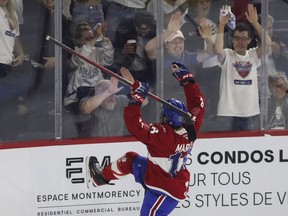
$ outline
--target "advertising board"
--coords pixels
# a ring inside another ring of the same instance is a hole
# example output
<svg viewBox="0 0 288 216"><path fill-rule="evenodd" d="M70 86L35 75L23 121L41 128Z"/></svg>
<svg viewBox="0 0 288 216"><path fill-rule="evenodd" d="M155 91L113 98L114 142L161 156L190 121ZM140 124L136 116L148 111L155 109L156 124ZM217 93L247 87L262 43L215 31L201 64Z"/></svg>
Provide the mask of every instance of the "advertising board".
<svg viewBox="0 0 288 216"><path fill-rule="evenodd" d="M128 151L134 151L142 155L147 155L146 147L138 142L120 142L114 143L72 145L9 149L0 151L0 201L1 205L0 215L13 216L50 216L58 215L93 216L97 215L106 216L138 216L140 210L144 191L140 184L135 183L132 175L126 176L119 180L113 181L114 185L107 185L95 188L87 187L86 180L85 160L87 156L95 156L100 160L101 164L105 165L115 160ZM269 216L273 215L282 216L287 216L288 208L288 148L287 137L259 137L200 139L194 145L191 157L187 162L187 167L191 173L191 180L187 198L178 205L172 216L192 215L197 216L233 215L238 216Z"/></svg>

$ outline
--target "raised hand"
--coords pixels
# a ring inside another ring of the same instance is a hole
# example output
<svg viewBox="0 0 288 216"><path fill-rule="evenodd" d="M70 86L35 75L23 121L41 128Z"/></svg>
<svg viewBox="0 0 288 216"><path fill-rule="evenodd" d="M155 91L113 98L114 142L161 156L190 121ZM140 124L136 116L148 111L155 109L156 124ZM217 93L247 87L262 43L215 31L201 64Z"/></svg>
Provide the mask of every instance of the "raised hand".
<svg viewBox="0 0 288 216"><path fill-rule="evenodd" d="M110 82L109 88L106 90L108 91L110 95L118 93L119 91L123 89L123 86L119 87L118 86L118 79L113 77L111 77Z"/></svg>
<svg viewBox="0 0 288 216"><path fill-rule="evenodd" d="M210 21L209 20L205 18L201 18L199 24L198 29L201 36L201 37L205 39L206 38L211 38L212 36L212 26Z"/></svg>
<svg viewBox="0 0 288 216"><path fill-rule="evenodd" d="M247 8L247 12L246 10L245 15L247 19L251 24L259 22L258 21L258 15L256 7L255 8L252 4L248 4Z"/></svg>
<svg viewBox="0 0 288 216"><path fill-rule="evenodd" d="M93 31L94 30L95 37L98 37L102 35L102 24L101 23L97 23L95 27L94 25Z"/></svg>
<svg viewBox="0 0 288 216"><path fill-rule="evenodd" d="M229 10L228 11L229 7L228 5L224 5L226 6L222 6L222 8L220 8L219 23L221 25L226 25L229 21L229 14L228 16Z"/></svg>
<svg viewBox="0 0 288 216"><path fill-rule="evenodd" d="M122 67L121 66L120 71L121 76L132 83L136 82L135 81L132 75L128 69L124 67Z"/></svg>
<svg viewBox="0 0 288 216"><path fill-rule="evenodd" d="M176 11L176 12L172 14L168 24L167 26L167 30L166 31L170 32L168 33L173 33L179 30L180 30L180 29L183 24L181 16L181 12L180 11Z"/></svg>
<svg viewBox="0 0 288 216"><path fill-rule="evenodd" d="M193 75L186 66L180 63L174 62L173 62L171 66L172 72L173 72L172 74L179 82L181 86L185 86L184 85L189 82L194 83L195 81L195 79Z"/></svg>
<svg viewBox="0 0 288 216"><path fill-rule="evenodd" d="M130 103L134 103L140 106L141 106L147 96L149 88L149 84L148 83L140 82L137 80L133 83L132 88L130 94L128 94L128 98L130 99Z"/></svg>

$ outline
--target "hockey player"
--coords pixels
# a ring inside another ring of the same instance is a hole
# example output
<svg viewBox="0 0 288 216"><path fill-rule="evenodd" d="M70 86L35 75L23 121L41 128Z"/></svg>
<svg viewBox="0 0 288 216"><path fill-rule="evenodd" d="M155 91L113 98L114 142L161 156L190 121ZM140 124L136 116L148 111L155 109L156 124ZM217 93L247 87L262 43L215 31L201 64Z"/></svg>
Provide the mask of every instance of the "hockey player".
<svg viewBox="0 0 288 216"><path fill-rule="evenodd" d="M160 123L148 124L141 118L140 107L147 95L148 91L148 84L135 81L128 97L131 101L124 111L124 119L129 132L133 135L140 141L147 146L148 153L147 157L140 156L135 152L128 152L123 156L102 169L97 158L93 156L87 158L88 172L88 178L95 187L106 184L111 184L110 181L129 174L133 174L136 182L141 183L145 190L145 195L141 209L141 216L157 215L162 216L169 215L177 205L179 201L184 200L187 194L190 178L190 174L185 165L187 157L191 151L198 132L202 123L205 107L203 96L191 73L186 66L179 63L172 63L172 68L173 74L183 87L186 97L187 107L180 101L173 98L167 101L183 111L192 113L194 135L193 140L188 140L186 126L183 117L166 105L162 107Z"/></svg>

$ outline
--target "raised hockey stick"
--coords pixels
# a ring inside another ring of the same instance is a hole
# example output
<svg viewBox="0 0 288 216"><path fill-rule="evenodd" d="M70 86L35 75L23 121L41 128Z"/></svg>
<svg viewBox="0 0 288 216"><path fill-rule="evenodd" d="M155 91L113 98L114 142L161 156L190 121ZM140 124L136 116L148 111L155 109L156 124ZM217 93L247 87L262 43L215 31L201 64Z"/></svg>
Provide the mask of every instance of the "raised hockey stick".
<svg viewBox="0 0 288 216"><path fill-rule="evenodd" d="M133 83L132 83L116 73L93 61L90 59L80 54L74 50L50 36L48 35L47 34L46 40L50 40L63 49L68 52L76 56L92 65L111 76L116 78L121 82L126 85L132 87ZM159 97L150 92L148 92L148 96L164 105L168 106L175 111L182 115L184 119L186 124L190 129L189 128L188 134L189 140L194 140L196 136L195 137L195 132L192 119L190 114L186 112L171 104Z"/></svg>

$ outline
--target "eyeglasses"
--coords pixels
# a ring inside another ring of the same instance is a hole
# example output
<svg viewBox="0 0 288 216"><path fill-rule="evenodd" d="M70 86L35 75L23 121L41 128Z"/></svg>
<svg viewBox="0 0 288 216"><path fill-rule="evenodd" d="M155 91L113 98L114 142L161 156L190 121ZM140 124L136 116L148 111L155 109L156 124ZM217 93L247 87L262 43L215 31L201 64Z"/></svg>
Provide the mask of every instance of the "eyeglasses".
<svg viewBox="0 0 288 216"><path fill-rule="evenodd" d="M241 41L246 41L250 39L249 37L245 37L233 36L233 38L232 36L233 40L239 41L243 42Z"/></svg>

